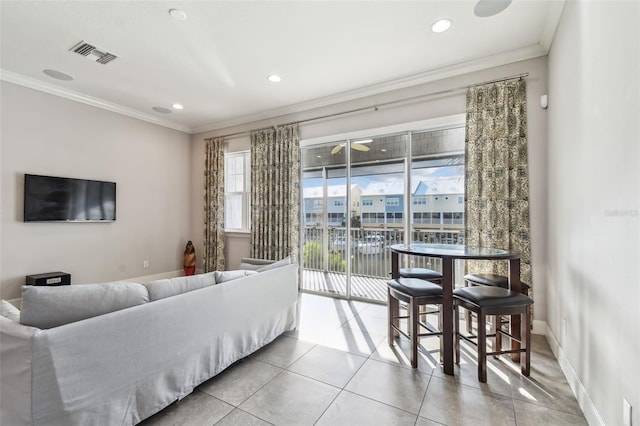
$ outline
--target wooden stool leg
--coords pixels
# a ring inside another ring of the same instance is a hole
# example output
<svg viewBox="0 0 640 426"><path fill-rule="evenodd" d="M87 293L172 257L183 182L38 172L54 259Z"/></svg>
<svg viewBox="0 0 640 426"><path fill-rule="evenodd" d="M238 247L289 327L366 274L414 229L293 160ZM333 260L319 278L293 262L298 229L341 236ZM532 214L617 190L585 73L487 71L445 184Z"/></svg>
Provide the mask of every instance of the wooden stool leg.
<svg viewBox="0 0 640 426"><path fill-rule="evenodd" d="M388 290L388 342L389 346L393 346L394 339L398 334L396 330L391 325L399 326L399 318L398 320L399 312L399 300L391 296L390 290Z"/></svg>
<svg viewBox="0 0 640 426"><path fill-rule="evenodd" d="M472 325L473 319L472 315L473 315L471 311L465 309L466 330L467 334L472 334ZM465 287L469 287L469 282L465 280L464 285L465 283Z"/></svg>
<svg viewBox="0 0 640 426"><path fill-rule="evenodd" d="M442 305L438 305L438 330L439 330L441 334L440 333L439 337L440 348L439 355L440 353L439 360L441 364L444 362L444 339L442 334L443 326L443 307ZM455 334L455 324L454 326L454 336Z"/></svg>
<svg viewBox="0 0 640 426"><path fill-rule="evenodd" d="M530 374L530 362L531 340L530 319L531 309L531 305L528 305L524 313L525 318L521 322L521 336L522 342L521 347L524 351L521 356L520 360L521 366L521 371L523 375L528 377Z"/></svg>
<svg viewBox="0 0 640 426"><path fill-rule="evenodd" d="M496 336L495 339L495 346L494 351L498 351L502 350L502 335L500 332L501 328L502 330L501 320L501 316L497 314L494 318L494 331Z"/></svg>
<svg viewBox="0 0 640 426"><path fill-rule="evenodd" d="M486 317L481 309L477 314L477 322L478 326L477 339L478 347L477 345L478 359L478 380L483 383L486 383L487 379L487 375L486 336Z"/></svg>
<svg viewBox="0 0 640 426"><path fill-rule="evenodd" d="M417 368L418 360L418 322L420 313L419 308L415 297L410 299L409 310L409 319L411 330L410 338L411 342L411 362L412 368Z"/></svg>
<svg viewBox="0 0 640 426"><path fill-rule="evenodd" d="M459 332L460 327L459 322L459 308L458 304L454 302L454 320L453 327L454 343L455 359L455 363L459 365L460 363L460 336ZM441 352L442 354L442 349Z"/></svg>

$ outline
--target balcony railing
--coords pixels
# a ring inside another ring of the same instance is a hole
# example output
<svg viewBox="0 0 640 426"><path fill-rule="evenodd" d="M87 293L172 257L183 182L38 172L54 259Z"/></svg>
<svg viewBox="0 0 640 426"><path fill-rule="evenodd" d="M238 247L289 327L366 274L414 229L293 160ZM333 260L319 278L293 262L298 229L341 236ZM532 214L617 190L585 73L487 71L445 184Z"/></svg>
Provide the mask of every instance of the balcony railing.
<svg viewBox="0 0 640 426"><path fill-rule="evenodd" d="M383 229L367 228L351 230L349 239L345 228L328 228L326 236L324 228L306 227L303 234L303 268L307 271L311 271L330 274L333 282L342 274L346 274L347 266L347 257L350 257L352 278L371 278L382 287L386 287L386 280L390 277L391 265L391 252L389 247L394 244L399 244L407 240L429 243L452 244L463 244L463 235L460 229L431 230L427 229L413 230L410 240L405 238L403 229ZM441 264L440 259L424 257L402 258L403 266L420 267L441 270ZM378 289L369 296L373 299L380 299L379 295L386 293ZM304 277L302 285L304 289L317 291L317 273L313 288L305 286ZM369 298L366 294L358 297ZM463 276L460 272L455 276Z"/></svg>

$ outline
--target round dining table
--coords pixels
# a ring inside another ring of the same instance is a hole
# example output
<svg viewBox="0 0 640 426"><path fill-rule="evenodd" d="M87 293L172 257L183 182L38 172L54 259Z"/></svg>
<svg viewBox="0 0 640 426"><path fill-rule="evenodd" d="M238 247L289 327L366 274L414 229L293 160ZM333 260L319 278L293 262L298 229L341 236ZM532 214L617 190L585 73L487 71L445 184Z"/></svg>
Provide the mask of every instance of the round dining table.
<svg viewBox="0 0 640 426"><path fill-rule="evenodd" d="M465 260L506 260L509 264L509 286L511 290L520 292L521 288L520 275L520 252L513 250L507 250L498 248L476 247L464 245L432 244L414 242L414 243L390 245L392 266L391 275L393 279L399 278L399 255L418 256L437 258L442 260L442 282L443 291L442 324L443 352L442 356L444 374L454 375L454 346L453 323L453 292L455 279L454 274L454 260L460 259ZM510 324L511 328L511 334L516 338L520 338L520 316L512 316ZM512 339L512 349L519 349L519 343ZM514 361L519 360L519 353L511 355Z"/></svg>

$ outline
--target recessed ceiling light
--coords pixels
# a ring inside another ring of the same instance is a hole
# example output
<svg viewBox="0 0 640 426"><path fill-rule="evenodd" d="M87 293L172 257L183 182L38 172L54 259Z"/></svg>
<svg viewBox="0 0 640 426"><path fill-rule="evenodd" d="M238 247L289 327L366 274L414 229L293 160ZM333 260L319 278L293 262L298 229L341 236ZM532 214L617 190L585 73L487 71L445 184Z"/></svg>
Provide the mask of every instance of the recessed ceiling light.
<svg viewBox="0 0 640 426"><path fill-rule="evenodd" d="M166 113L171 113L171 110L168 109L163 107L156 106L151 108L153 109L153 110L159 113L168 114Z"/></svg>
<svg viewBox="0 0 640 426"><path fill-rule="evenodd" d="M387 151L384 147L383 149L382 147L381 152L386 152Z"/></svg>
<svg viewBox="0 0 640 426"><path fill-rule="evenodd" d="M174 103L173 105L172 103L172 108L177 109L175 110L180 110L184 109L184 106L182 104L178 103Z"/></svg>
<svg viewBox="0 0 640 426"><path fill-rule="evenodd" d="M451 27L452 23L453 22L449 19L442 19L435 21L432 25L432 31L436 33L441 33L446 31Z"/></svg>
<svg viewBox="0 0 640 426"><path fill-rule="evenodd" d="M474 9L474 14L479 17L488 17L496 15L503 11L511 4L512 0L479 0Z"/></svg>
<svg viewBox="0 0 640 426"><path fill-rule="evenodd" d="M267 78L270 82L274 83L278 83L282 80L280 76L276 74L270 74Z"/></svg>
<svg viewBox="0 0 640 426"><path fill-rule="evenodd" d="M67 74L63 73L59 71L48 69L46 69L42 72L48 76L58 80L67 81L72 81L73 77Z"/></svg>
<svg viewBox="0 0 640 426"><path fill-rule="evenodd" d="M186 20L187 18L187 16L185 12L179 9L171 9L170 8L169 13L174 19L179 20Z"/></svg>

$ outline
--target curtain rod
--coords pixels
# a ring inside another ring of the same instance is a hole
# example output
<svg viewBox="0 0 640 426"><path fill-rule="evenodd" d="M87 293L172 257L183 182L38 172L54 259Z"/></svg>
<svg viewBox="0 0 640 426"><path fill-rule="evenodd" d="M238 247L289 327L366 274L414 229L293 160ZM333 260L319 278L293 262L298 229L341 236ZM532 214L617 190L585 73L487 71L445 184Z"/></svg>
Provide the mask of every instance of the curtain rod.
<svg viewBox="0 0 640 426"><path fill-rule="evenodd" d="M264 127L257 129L233 133L220 136L215 136L215 138L221 138L225 139L231 137L243 135L248 135L253 131L295 124L299 124L314 121L370 110L376 111L381 107L387 106L400 103L408 102L420 99L458 92L472 87L518 79L521 79L528 76L529 72L516 75L487 81L483 82L429 93L395 100L372 105L324 115L287 123Z"/></svg>

